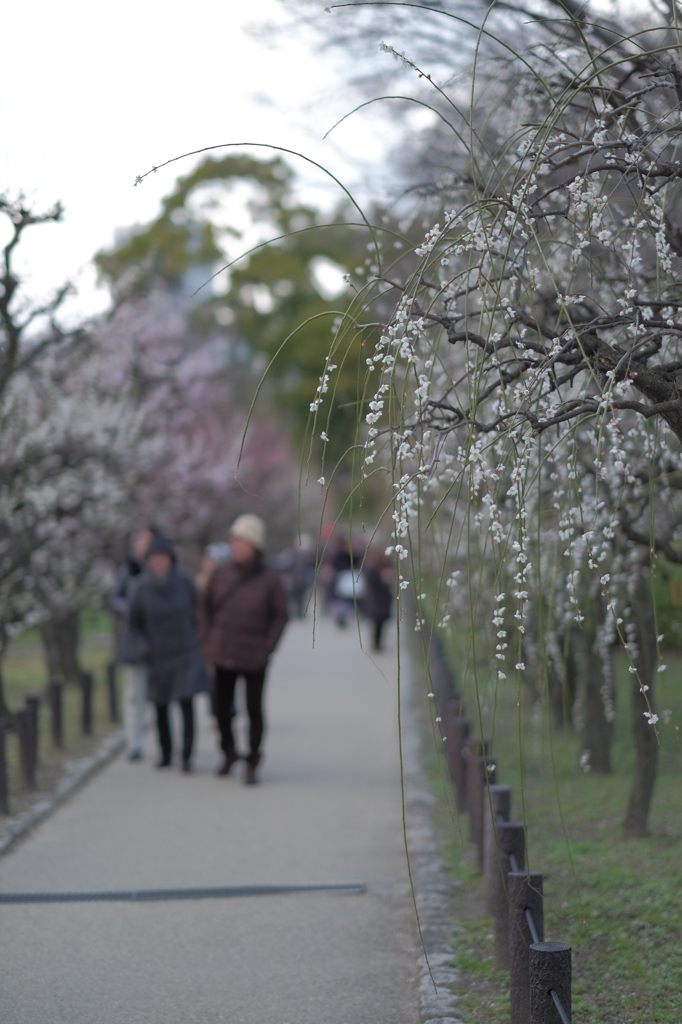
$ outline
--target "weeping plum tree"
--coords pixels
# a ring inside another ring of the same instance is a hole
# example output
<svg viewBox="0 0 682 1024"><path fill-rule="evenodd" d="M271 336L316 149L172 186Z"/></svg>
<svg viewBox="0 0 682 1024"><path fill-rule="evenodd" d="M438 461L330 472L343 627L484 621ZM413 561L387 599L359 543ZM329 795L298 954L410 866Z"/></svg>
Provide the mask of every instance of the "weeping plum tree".
<svg viewBox="0 0 682 1024"><path fill-rule="evenodd" d="M392 291L397 297L392 317L376 330L374 350L368 353L366 387L372 396L365 420L364 476L388 472L392 483L393 544L401 591L414 584L420 623L433 615L418 596L430 588L437 596L434 623L444 630L468 620L474 677L493 676L500 687L531 676L532 690L548 689L555 709L566 708L570 661L581 648L591 667L582 701L583 766L608 772L610 732L615 712L612 655L617 646L624 651L632 681L635 774L624 828L629 835L645 834L662 724L654 702L654 678L663 671L650 586L659 553L680 564L682 481L682 209L680 205L682 97L681 40L672 11L671 21L654 20L630 35L569 18L562 28L524 52L513 53L484 29L489 56L476 64L466 88L434 86L440 110L446 105L453 134L451 175L432 201L440 204L420 245L401 262L386 254L364 294L368 304ZM427 69L383 46L422 77Z"/></svg>

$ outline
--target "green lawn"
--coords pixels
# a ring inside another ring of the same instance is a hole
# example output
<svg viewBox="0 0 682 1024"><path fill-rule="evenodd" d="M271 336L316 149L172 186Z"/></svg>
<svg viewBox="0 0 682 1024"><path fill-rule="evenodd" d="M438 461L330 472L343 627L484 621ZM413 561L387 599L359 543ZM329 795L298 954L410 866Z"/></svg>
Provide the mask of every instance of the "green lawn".
<svg viewBox="0 0 682 1024"><path fill-rule="evenodd" d="M666 687L660 686L656 707L673 711L668 726L660 722L660 764L647 838L636 840L622 839L622 824L629 791L633 759L629 730L630 716L627 673L621 670L613 751L614 774L606 777L584 772L578 767L580 744L576 736L551 736L544 712L526 705L526 691L517 691L514 683L498 689L493 752L498 781L512 786L512 818L526 821L530 868L542 872L545 897L545 938L569 943L573 950L573 1017L575 1024L640 1024L681 1024L682 1012L682 745L676 723L682 722L682 658L670 652ZM476 869L466 820L459 821L451 799L442 802L438 815L451 869L459 882L456 913L466 932L458 937L455 958L463 974L461 1013L466 1024L505 1024L509 1021L508 976L493 969L493 921L485 917L483 885ZM434 752L431 768L434 784L449 789L442 760ZM492 695L486 695L482 717L492 716ZM472 715L475 694L466 695L468 713Z"/></svg>

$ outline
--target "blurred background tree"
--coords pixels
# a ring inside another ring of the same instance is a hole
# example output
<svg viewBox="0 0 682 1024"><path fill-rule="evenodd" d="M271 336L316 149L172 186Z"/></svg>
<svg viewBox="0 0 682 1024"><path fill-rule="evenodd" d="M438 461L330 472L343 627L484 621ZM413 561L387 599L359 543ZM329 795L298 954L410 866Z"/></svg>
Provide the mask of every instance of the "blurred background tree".
<svg viewBox="0 0 682 1024"><path fill-rule="evenodd" d="M212 337L223 352L226 383L229 375L231 398L250 399L267 367L272 364L262 385L257 410L259 417L277 417L300 443L310 424L310 409L327 361L331 336L356 296L344 278L365 262L367 233L350 221L350 211L340 205L328 219L296 197L293 172L280 157L263 162L241 154L218 159L208 158L178 183L154 223L133 230L112 250L99 253L95 259L101 275L116 296L139 296L161 288L187 307L193 339ZM339 368L334 380L337 402L324 428L330 439L328 453L334 461L342 457L355 435L361 390L362 331L340 332L333 359Z"/></svg>

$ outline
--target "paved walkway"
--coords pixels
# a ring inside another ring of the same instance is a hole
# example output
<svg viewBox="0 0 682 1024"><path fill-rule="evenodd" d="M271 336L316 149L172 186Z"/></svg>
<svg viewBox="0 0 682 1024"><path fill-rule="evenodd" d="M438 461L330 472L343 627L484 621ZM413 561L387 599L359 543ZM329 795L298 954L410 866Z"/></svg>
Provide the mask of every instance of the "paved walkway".
<svg viewBox="0 0 682 1024"><path fill-rule="evenodd" d="M3 1024L371 1024L416 1024L419 1018L415 980L417 941L403 846L396 715L396 662L390 653L371 658L359 649L356 631L340 632L326 620L318 621L314 650L311 619L291 623L270 670L266 703L269 726L260 787L243 787L239 774L219 779L212 774L219 760L211 721L204 706L194 774L153 770L154 736L149 735L145 762L132 764L120 757L0 862L0 892L55 892L353 882L366 884L365 895L314 893L146 903L0 905L0 1005Z"/></svg>

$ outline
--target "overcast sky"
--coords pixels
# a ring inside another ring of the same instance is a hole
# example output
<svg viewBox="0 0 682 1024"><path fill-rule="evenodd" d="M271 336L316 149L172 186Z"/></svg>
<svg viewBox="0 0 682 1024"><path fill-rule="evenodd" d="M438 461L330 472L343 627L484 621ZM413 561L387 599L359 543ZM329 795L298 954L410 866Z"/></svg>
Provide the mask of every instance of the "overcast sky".
<svg viewBox="0 0 682 1024"><path fill-rule="evenodd" d="M178 174L186 174L193 165L189 160L159 172L134 189L135 176L175 155L211 144L246 141L272 143L303 151L355 186L371 164L377 166L383 146L372 112L354 117L324 143L321 136L350 107L341 58L319 53L306 34L280 37L276 31L264 42L243 30L252 23L274 24L283 14L276 1L199 0L180 6L153 0L116 0L116 4L95 4L90 0L22 0L3 9L3 52L0 64L0 191L13 196L20 188L41 208L61 199L66 209L63 225L33 229L31 243L24 247L25 271L36 294L68 278L77 278L85 308L96 306L92 271L86 269L94 252L112 242L116 228L150 220ZM335 195L321 174L306 169L307 181L322 201ZM377 42L368 45L368 61L382 61ZM333 19L319 4L320 18Z"/></svg>

